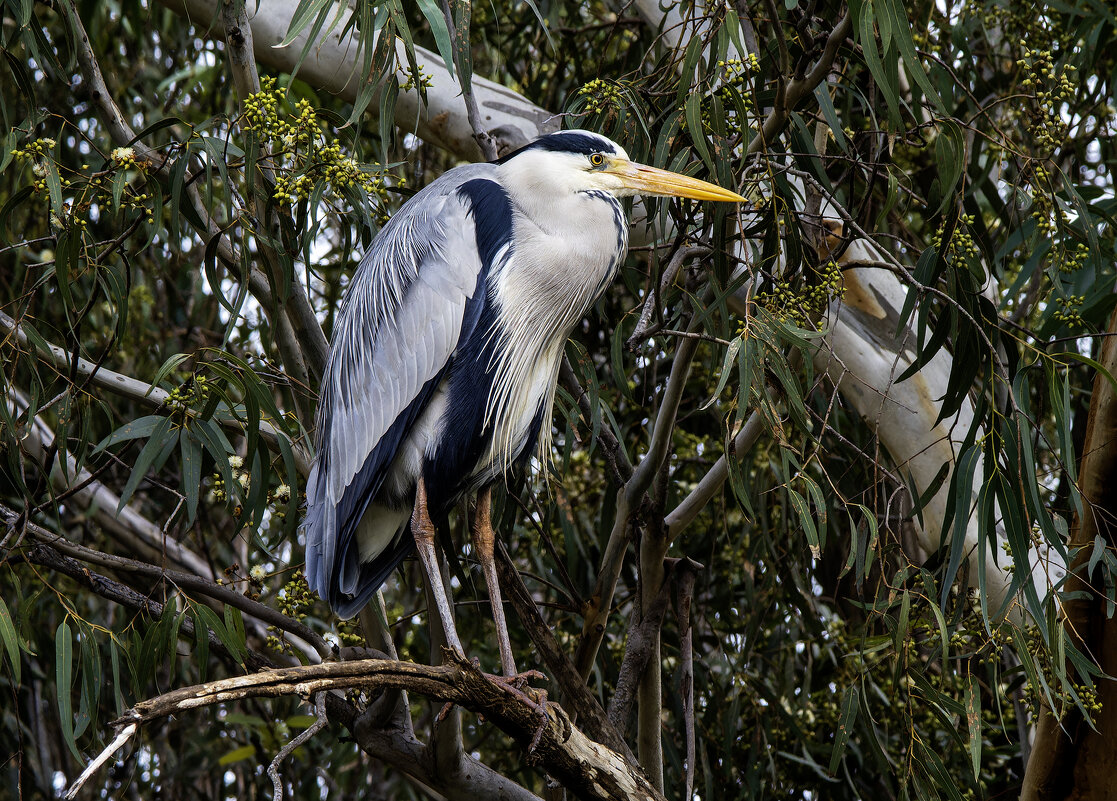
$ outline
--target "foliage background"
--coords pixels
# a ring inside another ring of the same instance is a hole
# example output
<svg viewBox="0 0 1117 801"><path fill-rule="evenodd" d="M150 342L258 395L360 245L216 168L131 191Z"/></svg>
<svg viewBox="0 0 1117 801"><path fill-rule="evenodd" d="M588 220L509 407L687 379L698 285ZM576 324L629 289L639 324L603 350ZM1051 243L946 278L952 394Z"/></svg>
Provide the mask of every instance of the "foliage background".
<svg viewBox="0 0 1117 801"><path fill-rule="evenodd" d="M0 753L11 754L2 787L10 797L53 797L106 742L109 722L135 701L210 677L318 657L279 641L274 622L213 601L213 592L70 550L109 586L66 564L45 565L28 523L90 549L210 578L342 644L360 643L359 630L300 592L299 504L322 347L305 315L311 310L328 334L349 273L380 224L409 195L459 158L392 126L396 66L393 36L457 58L459 75L482 75L623 144L633 158L737 187L754 202L739 218L720 209L648 204L669 247L634 249L623 274L567 348L576 381L561 389L551 478L520 477L497 505L498 531L557 639L571 655L579 645L617 510L616 487L646 450L657 418L671 423L670 455L633 508L631 539L663 538L663 521L725 451L727 432L759 409L766 432L749 452L734 454L728 485L671 544L667 556L700 562L692 600L697 792L703 798L995 798L1017 793L1025 770L1025 726L1040 704L1096 709L1091 669L1047 607L1031 604L1039 625L998 624L978 591L964 591L957 559L917 553L903 481L867 425L811 366L812 327L842 292L793 177L807 173L908 269L921 357L948 346L954 357L946 408L972 397L982 429L972 432L991 498L982 532L1017 532L1005 560L1031 539L1062 543L1079 507L1074 478L1095 371L1091 360L1114 304L1114 14L1104 3L1083 0L1044 7L1015 2L711 3L699 28L662 32L630 4L546 2L453 7L465 48L433 4L357 4L361 40L380 30L380 45L361 54L365 84L349 104L290 74L265 72L262 92L239 84L221 30L187 24L171 4L9 0L3 6L0 311L19 323L0 337L0 503L6 509L0 582L3 655ZM292 699L216 708L146 726L137 749L103 774L94 792L122 797L253 798L272 792L262 769L293 732L310 724L306 706ZM426 797L423 787L360 748L336 725L299 749L283 769L294 797ZM686 659L676 611L661 624L665 795L680 797L685 780ZM613 695L641 583L638 545L629 549L589 684L605 705ZM428 660L430 651L419 571L410 562L383 592L393 639L403 659ZM465 546L454 572L462 638L484 667L498 664L479 578ZM499 731L465 715L464 751L539 794L546 782ZM797 100L774 139L760 139L759 122L823 54L828 36L849 16L827 81ZM659 331L628 344L649 289L681 247L708 248L663 296ZM119 142L93 93L77 20L135 142ZM166 393L106 391L50 345ZM692 358L676 421L659 414L681 348ZM1113 600L1113 548L1099 541L1089 566ZM85 501L69 459L147 527L100 498ZM438 707L411 697L416 733L428 737ZM746 320L725 307L747 279L755 301ZM305 2L304 28L334 19L329 4ZM513 619L518 664L532 665L532 643Z"/></svg>

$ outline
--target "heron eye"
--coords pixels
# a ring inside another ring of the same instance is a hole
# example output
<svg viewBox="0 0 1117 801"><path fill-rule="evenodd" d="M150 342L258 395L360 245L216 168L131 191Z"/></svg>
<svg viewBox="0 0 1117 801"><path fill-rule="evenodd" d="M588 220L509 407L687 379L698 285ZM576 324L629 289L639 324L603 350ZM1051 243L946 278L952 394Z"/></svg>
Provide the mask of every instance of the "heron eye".
<svg viewBox="0 0 1117 801"><path fill-rule="evenodd" d="M592 166L597 167L601 167L604 163L604 157L599 153L595 153L590 156L590 162Z"/></svg>

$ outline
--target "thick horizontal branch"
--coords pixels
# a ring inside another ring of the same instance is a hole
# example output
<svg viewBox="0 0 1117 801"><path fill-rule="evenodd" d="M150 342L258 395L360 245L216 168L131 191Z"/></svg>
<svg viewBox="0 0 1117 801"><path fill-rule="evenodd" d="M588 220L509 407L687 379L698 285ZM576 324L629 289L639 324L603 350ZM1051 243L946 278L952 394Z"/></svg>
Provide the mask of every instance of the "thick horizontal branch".
<svg viewBox="0 0 1117 801"><path fill-rule="evenodd" d="M447 654L452 661L437 667L384 659L374 659L271 670L182 688L135 705L113 725L122 728L203 707L253 697L310 696L322 692L353 689L372 691L391 689L404 690L440 701L453 703L485 717L526 747L536 734L542 722L536 709L484 674L466 660L457 660ZM544 770L582 799L659 801L664 797L653 788L637 766L579 732L559 705L547 704L548 716L536 749L527 756L527 760Z"/></svg>

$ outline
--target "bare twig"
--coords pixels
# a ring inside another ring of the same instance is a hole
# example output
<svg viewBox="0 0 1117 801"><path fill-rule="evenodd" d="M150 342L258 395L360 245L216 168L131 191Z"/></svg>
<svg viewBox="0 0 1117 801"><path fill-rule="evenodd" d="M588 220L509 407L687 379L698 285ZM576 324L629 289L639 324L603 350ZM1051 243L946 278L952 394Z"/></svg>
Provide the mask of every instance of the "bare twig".
<svg viewBox="0 0 1117 801"><path fill-rule="evenodd" d="M80 485L84 487L70 494L70 500L76 508L83 510L91 509L98 522L118 539L122 545L148 557L159 564L168 560L200 576L212 578L213 574L208 564L192 551L166 535L161 528L141 514L129 503L121 507L119 496L102 483L94 480L88 470L79 470L74 455L66 453L65 458L59 461L58 469L51 471L50 480L55 487L65 491ZM47 458L55 441L55 434L39 417L31 421L21 445L28 455L47 469ZM21 413L28 408L28 401L15 387L8 387L8 401L17 413Z"/></svg>
<svg viewBox="0 0 1117 801"><path fill-rule="evenodd" d="M691 364L696 353L699 341L687 338L680 341L672 363L672 367L653 426L652 434L646 455L640 462L633 475L626 484L625 491L631 503L637 503L647 489L669 453L671 437Z"/></svg>
<svg viewBox="0 0 1117 801"><path fill-rule="evenodd" d="M852 29L852 18L848 11L838 22L829 35L821 56L809 72L802 79L792 80L787 86L781 103L779 100L764 120L759 136L754 137L749 143L746 154L753 155L774 142L799 102L810 93L824 80L831 70L839 48L849 35ZM781 75L786 72L781 69Z"/></svg>
<svg viewBox="0 0 1117 801"><path fill-rule="evenodd" d="M482 123L477 103L471 88L466 86L461 80L463 72L459 54L464 47L469 48L469 26L472 0L463 0L459 6L464 10L461 29L455 24L454 17L448 0L442 0L442 8L450 34L457 41L453 56L468 122L485 161L494 161L499 156L496 142Z"/></svg>
<svg viewBox="0 0 1117 801"><path fill-rule="evenodd" d="M660 319L662 315L661 300L662 296L674 282L684 263L689 259L708 254L711 250L704 246L688 246L679 249L672 257L662 272L658 286L652 289L642 307L640 317L632 333L626 342L627 347L632 348L648 337L653 329L652 318Z"/></svg>
<svg viewBox="0 0 1117 801"><path fill-rule="evenodd" d="M32 522L27 522L26 527L27 533L36 540L42 542L75 559L102 567L168 583L178 588L199 593L222 603L228 604L257 619L299 638L309 645L324 659L334 656L333 647L305 625L286 616L274 609L251 599L229 587L217 584L212 580L121 556L106 553L74 543ZM16 511L0 504L0 521L9 526L19 517Z"/></svg>
<svg viewBox="0 0 1117 801"><path fill-rule="evenodd" d="M273 783L273 801L283 801L284 796L282 779L279 773L279 768L283 761L297 748L312 738L327 725L328 721L326 710L326 693L320 692L314 695L316 715L316 721L285 745L277 754L269 765L267 772Z"/></svg>
<svg viewBox="0 0 1117 801"><path fill-rule="evenodd" d="M620 487L632 476L633 468L621 444L608 426L602 425L599 430L597 436L601 444L615 484ZM576 400L587 426L591 428L594 411L588 394L579 381L568 358L564 357L560 369L559 380L562 385Z"/></svg>
<svg viewBox="0 0 1117 801"><path fill-rule="evenodd" d="M583 613L584 619L582 635L573 660L576 668L584 681L588 679L596 659L598 650L604 636L614 593L620 574L631 531L631 509L626 490L623 486L617 491L615 516L592 594L588 599Z"/></svg>

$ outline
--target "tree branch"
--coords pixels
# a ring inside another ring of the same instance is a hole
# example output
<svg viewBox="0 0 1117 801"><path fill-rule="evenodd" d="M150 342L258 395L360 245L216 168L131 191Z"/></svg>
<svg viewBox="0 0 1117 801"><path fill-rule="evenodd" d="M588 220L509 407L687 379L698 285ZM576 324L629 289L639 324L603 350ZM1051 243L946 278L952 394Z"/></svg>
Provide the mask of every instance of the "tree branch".
<svg viewBox="0 0 1117 801"><path fill-rule="evenodd" d="M448 663L437 667L391 660L373 659L270 670L182 688L137 704L113 724L120 729L215 704L230 703L253 697L308 696L319 693L350 689L373 691L394 688L462 706L492 722L526 748L541 725L537 710L489 679L472 664L447 652ZM574 727L561 707L551 704L539 744L526 760L545 770L581 799L663 801L663 796L650 785L641 771L618 754L593 741Z"/></svg>
<svg viewBox="0 0 1117 801"><path fill-rule="evenodd" d="M200 576L212 578L213 574L208 564L192 551L174 539L128 504L121 507L119 496L102 483L93 479L88 469L79 470L74 456L67 451L65 457L59 464L59 469L51 470L50 481L55 487L65 491L72 490L68 501L83 511L91 510L98 523L116 536L124 547L131 548L158 563L168 560ZM55 441L54 432L38 417L31 420L21 445L32 458L40 461L44 470L51 469L43 460ZM28 408L28 402L18 390L10 386L7 399L18 415Z"/></svg>
<svg viewBox="0 0 1117 801"><path fill-rule="evenodd" d="M619 670L614 692L609 704L608 719L617 730L623 732L626 728L637 685L652 654L653 647L663 622L670 595L670 581L664 581L648 613L644 615L637 606L631 617L623 659Z"/></svg>
<svg viewBox="0 0 1117 801"><path fill-rule="evenodd" d="M94 384L121 396L156 409L162 407L170 395L167 391L126 375L106 369L79 357L76 361L76 377L90 378ZM0 311L0 332L14 337L20 347L28 349L32 348L27 336L18 322ZM49 353L35 352L47 357L50 363L60 370L70 371L75 355L52 343L48 343ZM260 436L274 451L279 452L279 431L270 423L261 419L259 427ZM309 472L309 456L304 445L297 442L291 442L298 472L305 477ZM237 419L229 417L215 417L217 423L230 432L243 435L244 427Z"/></svg>
<svg viewBox="0 0 1117 801"><path fill-rule="evenodd" d="M416 62L433 83L426 91L425 104L416 90L400 91L395 108L395 125L463 159L475 161L483 157L460 96L460 88L441 58L424 48L414 47ZM494 82L475 76L471 84L481 120L501 154L518 147L544 133L558 130L562 118L529 102L521 95ZM351 19L352 11L342 8L332 29L313 44L299 68L299 77L317 88L351 102L355 100L365 77L358 72L359 41ZM276 70L291 73L305 48L312 25L295 37L288 46L276 47L284 40L298 4L297 0L268 0L265 13L256 13L250 20L256 61ZM160 0L168 9L185 16L198 27L200 35L213 36L218 33L209 29L219 12L221 0ZM408 63L401 43L397 43L399 63ZM371 114L378 112L375 102L368 107ZM401 85L407 78L400 72Z"/></svg>
<svg viewBox="0 0 1117 801"><path fill-rule="evenodd" d="M181 572L125 557L98 551L70 541L28 520L27 531L33 538L83 562L144 577L156 581L168 583L177 588L195 592L234 607L264 623L286 632L306 642L323 660L335 656L333 647L305 625L228 587L199 576ZM16 511L0 504L0 521L9 526L14 524L20 517Z"/></svg>

